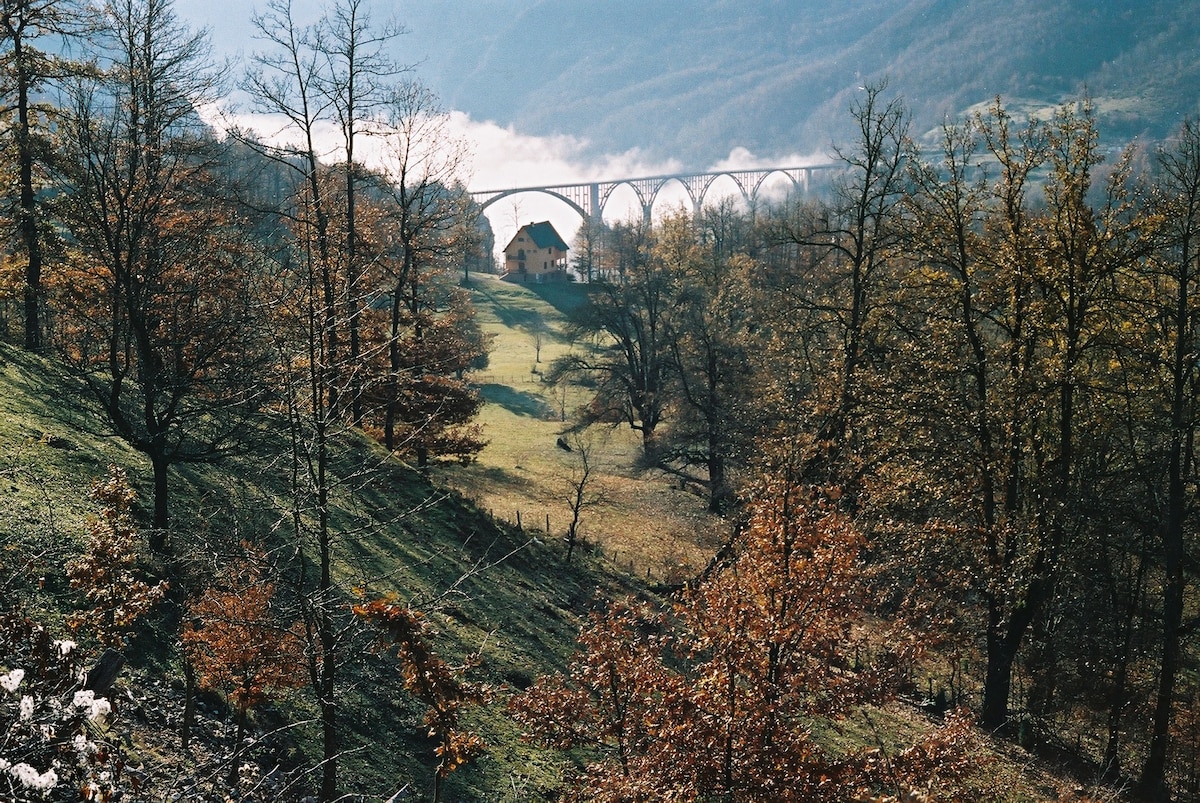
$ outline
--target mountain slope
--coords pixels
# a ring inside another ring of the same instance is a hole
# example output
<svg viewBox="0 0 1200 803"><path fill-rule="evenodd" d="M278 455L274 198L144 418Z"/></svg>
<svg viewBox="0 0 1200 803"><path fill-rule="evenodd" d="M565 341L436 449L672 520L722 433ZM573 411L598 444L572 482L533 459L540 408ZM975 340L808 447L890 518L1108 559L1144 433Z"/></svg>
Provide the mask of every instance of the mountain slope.
<svg viewBox="0 0 1200 803"><path fill-rule="evenodd" d="M1087 91L1098 100L1102 132L1111 139L1167 133L1181 115L1197 112L1196 80L1200 75L1200 5L1176 0L1100 3L1089 0L847 0L835 4L805 0L705 0L697 3L644 5L636 0L595 3L582 0L514 4L512 14L502 17L493 3L468 16L443 6L440 26L428 6L410 20L412 52L429 54L420 71L451 107L534 134L564 133L586 138L597 154L637 148L658 159L676 158L693 167L711 164L739 145L767 158L822 149L847 135L846 111L860 85L886 78L911 107L918 133L997 95L1043 105L1065 102Z"/></svg>

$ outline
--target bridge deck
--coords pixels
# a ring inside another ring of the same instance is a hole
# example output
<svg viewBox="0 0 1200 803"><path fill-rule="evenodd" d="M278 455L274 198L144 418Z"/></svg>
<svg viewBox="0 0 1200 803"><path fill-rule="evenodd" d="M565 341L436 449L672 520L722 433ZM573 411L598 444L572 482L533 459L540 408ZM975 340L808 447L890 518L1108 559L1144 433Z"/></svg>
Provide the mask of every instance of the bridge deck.
<svg viewBox="0 0 1200 803"><path fill-rule="evenodd" d="M836 164L817 164L795 167L778 167L742 170L730 170L699 173L681 173L591 182L523 187L493 190L471 191L470 195L484 209L503 198L525 192L539 192L558 198L568 204L586 220L600 219L611 195L618 187L627 186L634 191L642 208L645 221L649 221L653 204L665 186L673 181L683 185L696 212L702 207L707 193L716 179L724 176L733 180L747 204L754 204L766 179L775 174L782 174L791 180L793 188L801 192L807 192L814 172L833 171L841 166Z"/></svg>

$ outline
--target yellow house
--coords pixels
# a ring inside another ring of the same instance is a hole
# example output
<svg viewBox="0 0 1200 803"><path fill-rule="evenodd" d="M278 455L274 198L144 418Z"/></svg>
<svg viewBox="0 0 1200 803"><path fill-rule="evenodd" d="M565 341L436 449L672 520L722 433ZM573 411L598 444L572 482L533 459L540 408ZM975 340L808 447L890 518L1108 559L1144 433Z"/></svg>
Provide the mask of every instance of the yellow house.
<svg viewBox="0 0 1200 803"><path fill-rule="evenodd" d="M512 281L526 282L531 281L539 282L551 279L561 279L566 277L568 247L549 221L526 224L520 228L505 249L505 269L503 278Z"/></svg>

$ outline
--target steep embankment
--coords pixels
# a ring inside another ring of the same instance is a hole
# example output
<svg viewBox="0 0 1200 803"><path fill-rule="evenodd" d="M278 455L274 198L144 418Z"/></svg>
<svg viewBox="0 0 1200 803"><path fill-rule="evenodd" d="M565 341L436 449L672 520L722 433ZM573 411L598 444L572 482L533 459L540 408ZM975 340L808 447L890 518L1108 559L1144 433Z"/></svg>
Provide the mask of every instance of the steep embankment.
<svg viewBox="0 0 1200 803"><path fill-rule="evenodd" d="M561 666L573 647L582 618L600 596L623 595L633 590L585 555L564 566L559 548L494 521L454 492L443 492L360 436L346 431L336 441L333 505L335 574L347 606L355 588L392 593L430 611L436 646L452 661L477 652L481 662L470 678L498 686L523 687L539 674ZM189 757L179 753L176 732L182 714L181 665L176 651L179 598L206 572L216 572L242 539L282 550L290 549L287 439L266 418L252 448L210 463L176 467L170 476L174 521L169 558L146 555L142 564L147 575L177 575L173 598L142 624L126 650L131 661L119 681L120 694L136 702L123 711L119 726L136 734L130 757L158 778L215 774L210 762L227 753L232 734L230 714L212 697L200 711L199 746ZM66 581L62 566L82 549L86 515L97 510L87 491L112 462L127 469L143 509L149 501L149 463L107 433L80 388L51 362L6 345L0 346L0 599L20 602L57 633L64 632L62 618L82 602ZM345 791L386 796L405 786L422 794L430 784L433 744L421 735L422 708L400 689L395 667L364 650L365 637L347 638L340 701L344 734L343 784ZM499 703L469 718L490 745L487 756L452 776L452 798L501 800L499 789L527 801L556 782L557 764L523 745ZM278 761L293 767L315 766L319 750L315 725L301 724L281 731L256 748L265 772ZM304 720L312 714L311 693L302 689L289 693L258 716L256 733ZM95 656L99 648L80 635L81 648Z"/></svg>

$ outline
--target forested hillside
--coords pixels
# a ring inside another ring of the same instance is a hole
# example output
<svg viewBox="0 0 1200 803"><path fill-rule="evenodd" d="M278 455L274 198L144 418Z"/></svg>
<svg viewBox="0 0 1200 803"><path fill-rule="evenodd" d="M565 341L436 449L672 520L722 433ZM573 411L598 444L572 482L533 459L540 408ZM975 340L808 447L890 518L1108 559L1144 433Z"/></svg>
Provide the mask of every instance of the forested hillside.
<svg viewBox="0 0 1200 803"><path fill-rule="evenodd" d="M1195 800L1200 794L1197 430L1200 426L1200 125L1183 121L1160 148L1107 146L1103 98L1079 96L1029 117L1001 98L927 136L901 86L865 80L846 103L837 174L821 192L744 210L732 199L642 222L585 225L559 288L483 274L486 233L460 179L463 155L438 98L388 53L400 32L347 0L305 25L277 0L254 16L261 44L242 81L256 111L287 122L283 131L211 130L196 112L221 91L206 39L181 23L170 0L112 0L90 11L63 0L29 0L0 9L5 254L0 279L0 798L34 800L728 800L732 801ZM555 499L570 524L506 522L446 486ZM618 536L671 571L623 573L602 557ZM668 498L626 517L594 517L612 488ZM504 458L488 465L484 402L505 408ZM71 36L77 60L41 48L58 35ZM630 459L606 458L603 443L624 437ZM489 375L494 360L525 379Z"/></svg>
<svg viewBox="0 0 1200 803"><path fill-rule="evenodd" d="M573 312L575 350L556 361L551 376L589 389L576 425L625 424L640 434L644 462L704 488L711 512L732 514L740 526L697 587L681 595L665 624L653 606L617 611L590 635L590 661L609 660L616 644L638 644L641 668L626 690L680 738L639 743L636 769L624 781L622 750L589 769L588 783L632 794L644 784L679 791L769 784L752 745L788 743L815 768L824 758L799 735L764 714L779 709L840 715L822 691L863 679L859 672L908 665L927 677L929 700L968 705L981 725L1031 748L1073 755L1089 779L1139 800L1191 799L1195 692L1195 492L1196 194L1200 187L1200 132L1189 122L1161 150L1106 153L1092 102L1067 103L1044 119L1018 120L1000 100L969 121L944 127L937 152L914 150L908 110L891 88L868 86L849 114L858 134L841 152L846 167L825 197L747 213L726 202L693 216L682 209L654 221L583 230L576 269L593 278L588 304ZM524 719L549 743L584 744L597 730L563 728L569 706L606 704L600 681L581 663L569 682L548 685ZM699 762L688 738L712 739L704 713L726 710L722 735L740 746L722 758ZM854 672L823 677L804 660L815 652ZM856 766L833 761L823 771L869 788ZM932 654L893 654L909 638L936 644ZM660 638L687 659L659 661ZM711 612L753 609L735 624ZM795 774L796 800L818 796ZM872 628L853 613L855 603L879 619ZM742 687L746 692L710 699L706 690ZM873 644L883 622L903 628ZM801 633L784 625L801 609ZM831 640L813 645L811 627Z"/></svg>
<svg viewBox="0 0 1200 803"><path fill-rule="evenodd" d="M585 2L532 2L456 16L453 8L431 8L410 18L409 52L424 59L431 80L452 107L536 135L560 133L587 139L596 155L636 148L656 160L677 159L691 170L709 166L741 146L766 159L821 152L850 134L844 111L861 86L885 78L910 101L916 134L932 132L945 116L957 117L999 95L1044 109L1089 91L1096 100L1104 138L1118 143L1143 134L1161 138L1185 115L1198 113L1196 91L1200 70L1195 44L1200 36L1200 9L1180 0L1098 3L1087 0L1053 0L1039 3L990 0L855 0L837 3L756 1L645 5L631 0L600 4ZM456 19L453 35L445 36L443 20Z"/></svg>

